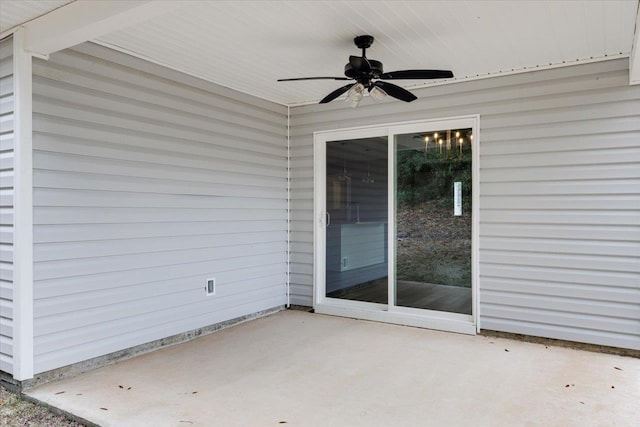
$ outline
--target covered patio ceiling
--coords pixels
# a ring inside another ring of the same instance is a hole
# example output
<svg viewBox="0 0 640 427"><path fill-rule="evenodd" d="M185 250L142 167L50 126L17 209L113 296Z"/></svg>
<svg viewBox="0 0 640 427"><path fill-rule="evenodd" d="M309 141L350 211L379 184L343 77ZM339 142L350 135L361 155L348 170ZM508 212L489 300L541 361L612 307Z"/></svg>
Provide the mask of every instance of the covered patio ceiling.
<svg viewBox="0 0 640 427"><path fill-rule="evenodd" d="M288 1L67 1L26 1L2 0L0 32L3 37L21 25L25 27L26 48L36 54L45 56L58 50L89 40L243 92L290 106L316 102L342 83L332 81L276 82L278 78L317 76L341 76L349 55L360 55L352 40L356 35L370 34L377 38L367 55L383 62L386 71L422 68L451 69L456 77L447 81L402 81L402 87L415 87L481 78L622 57L631 57L630 83L640 83L640 60L634 52L638 44L638 0L572 1L324 1L310 2Z"/></svg>

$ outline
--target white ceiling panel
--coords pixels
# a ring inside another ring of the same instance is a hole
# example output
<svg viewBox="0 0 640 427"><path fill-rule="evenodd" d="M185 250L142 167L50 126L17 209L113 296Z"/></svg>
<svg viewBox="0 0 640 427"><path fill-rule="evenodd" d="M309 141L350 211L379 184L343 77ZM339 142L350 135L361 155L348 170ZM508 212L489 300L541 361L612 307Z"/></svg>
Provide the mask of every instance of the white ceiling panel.
<svg viewBox="0 0 640 427"><path fill-rule="evenodd" d="M315 102L346 82L335 81L275 82L279 78L318 76L341 76L349 55L360 55L352 40L357 35L372 34L376 39L366 56L383 62L385 71L422 68L449 69L456 75L455 81L630 55L639 0L558 1L184 1L178 10L101 36L95 41L234 89L287 105ZM408 80L397 84L406 87L414 87L443 82ZM44 3L24 1L20 4Z"/></svg>
<svg viewBox="0 0 640 427"><path fill-rule="evenodd" d="M22 24L52 11L73 1L74 0L0 0L0 34L18 25Z"/></svg>

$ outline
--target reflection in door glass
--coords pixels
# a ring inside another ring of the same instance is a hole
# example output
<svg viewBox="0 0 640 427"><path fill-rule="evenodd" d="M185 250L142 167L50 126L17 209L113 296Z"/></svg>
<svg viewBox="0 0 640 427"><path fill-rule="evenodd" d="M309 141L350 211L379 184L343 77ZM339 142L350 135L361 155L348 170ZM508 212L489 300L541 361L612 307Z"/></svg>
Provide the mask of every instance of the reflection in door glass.
<svg viewBox="0 0 640 427"><path fill-rule="evenodd" d="M327 141L326 152L326 205L327 217L326 238L326 293L327 297L387 304L388 297L387 272L388 268L387 243L388 208L387 197L388 186L387 173L387 137L379 137L341 141Z"/></svg>
<svg viewBox="0 0 640 427"><path fill-rule="evenodd" d="M472 130L468 128L397 135L395 139L396 145L396 279L395 283L396 305L401 306L467 314L471 314L472 297L471 286L472 159L471 150L473 139Z"/></svg>

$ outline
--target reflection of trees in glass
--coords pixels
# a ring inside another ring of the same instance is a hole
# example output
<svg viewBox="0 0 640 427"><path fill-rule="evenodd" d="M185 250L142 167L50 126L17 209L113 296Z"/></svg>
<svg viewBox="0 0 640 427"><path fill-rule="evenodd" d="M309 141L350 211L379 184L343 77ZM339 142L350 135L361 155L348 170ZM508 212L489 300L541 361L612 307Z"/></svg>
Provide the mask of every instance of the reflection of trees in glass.
<svg viewBox="0 0 640 427"><path fill-rule="evenodd" d="M397 194L399 203L414 206L426 201L438 201L449 204L453 198L453 182L462 181L463 195L465 199L470 198L472 185L471 172L471 152L470 147L464 147L461 154L458 150L451 150L446 158L437 148L425 150L409 150L399 151L397 157Z"/></svg>
<svg viewBox="0 0 640 427"><path fill-rule="evenodd" d="M456 139L448 137L455 135L456 131L440 132L444 136L442 145L437 142L441 139L431 134L423 149L400 149L397 153L397 198L398 202L397 219L397 280L467 287L471 287L471 219L472 159L470 139L470 129L461 131L465 136L465 142L460 145ZM453 216L453 192L454 182L462 182L463 212L462 216ZM425 137L419 134L416 139Z"/></svg>

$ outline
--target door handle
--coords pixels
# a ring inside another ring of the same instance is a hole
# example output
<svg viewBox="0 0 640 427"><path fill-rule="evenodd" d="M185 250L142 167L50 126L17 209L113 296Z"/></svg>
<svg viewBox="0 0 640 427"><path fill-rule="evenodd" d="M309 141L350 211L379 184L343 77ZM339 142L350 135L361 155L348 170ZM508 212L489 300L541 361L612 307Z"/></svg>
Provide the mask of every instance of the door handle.
<svg viewBox="0 0 640 427"><path fill-rule="evenodd" d="M331 223L331 216L329 212L326 212L327 221L326 222L326 226L329 227Z"/></svg>

